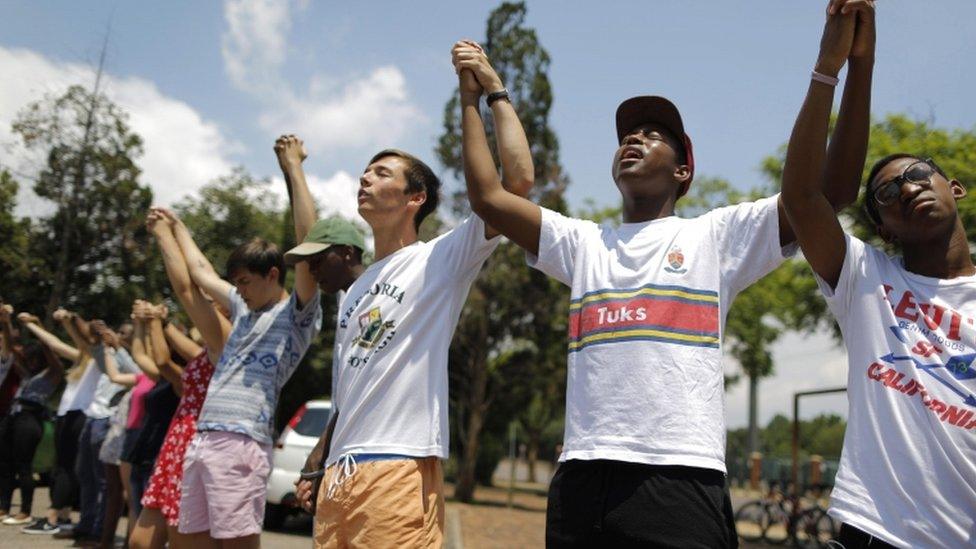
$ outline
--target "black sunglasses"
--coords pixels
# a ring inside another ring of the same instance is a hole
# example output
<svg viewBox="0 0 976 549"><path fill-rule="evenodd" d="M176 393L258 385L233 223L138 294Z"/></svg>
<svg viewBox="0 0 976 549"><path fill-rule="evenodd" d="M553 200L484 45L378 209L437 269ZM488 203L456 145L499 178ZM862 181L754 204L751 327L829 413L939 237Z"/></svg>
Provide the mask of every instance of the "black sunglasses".
<svg viewBox="0 0 976 549"><path fill-rule="evenodd" d="M917 161L907 166L901 175L892 178L876 186L872 192L872 196L875 202L882 206L888 206L896 202L900 196L902 184L911 183L920 184L924 182L931 185L931 176L937 172L932 163L932 158L927 159Z"/></svg>

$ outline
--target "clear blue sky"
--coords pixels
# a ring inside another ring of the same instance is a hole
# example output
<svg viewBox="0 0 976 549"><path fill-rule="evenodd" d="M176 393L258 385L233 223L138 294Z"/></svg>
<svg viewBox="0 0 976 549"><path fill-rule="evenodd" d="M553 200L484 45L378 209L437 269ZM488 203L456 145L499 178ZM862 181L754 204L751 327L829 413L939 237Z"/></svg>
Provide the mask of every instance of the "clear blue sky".
<svg viewBox="0 0 976 549"><path fill-rule="evenodd" d="M10 144L9 123L16 111L42 94L87 77L83 65L95 63L108 22L113 21L108 58L108 92L132 113L132 126L146 137L145 177L162 201L171 202L239 163L260 177L278 173L270 147L277 133L294 131L307 139L312 155L307 164L318 200L349 214L356 177L373 151L390 146L408 149L432 161L444 104L457 84L448 58L452 42L463 37L483 38L486 18L494 2L345 2L230 0L223 2L13 2L0 0L0 144ZM705 1L701 0L588 2L529 0L528 20L551 55L555 102L551 119L561 141L562 161L572 179L569 203L578 209L588 197L605 206L618 203L608 172L614 147L613 112L620 100L636 94L662 94L677 102L695 146L699 174L725 177L744 189L760 183L759 162L786 141L816 59L825 3L821 0ZM876 116L900 111L934 121L938 126L972 128L976 123L976 35L970 27L976 19L976 1L878 0L878 54L872 107ZM775 351L781 375L771 381L761 403L764 418L789 408L788 395L810 377L814 386L843 382L844 361L824 336ZM729 392L730 425L744 422L743 387ZM16 147L0 147L0 164L17 165L22 156ZM21 211L37 211L28 196L22 198Z"/></svg>

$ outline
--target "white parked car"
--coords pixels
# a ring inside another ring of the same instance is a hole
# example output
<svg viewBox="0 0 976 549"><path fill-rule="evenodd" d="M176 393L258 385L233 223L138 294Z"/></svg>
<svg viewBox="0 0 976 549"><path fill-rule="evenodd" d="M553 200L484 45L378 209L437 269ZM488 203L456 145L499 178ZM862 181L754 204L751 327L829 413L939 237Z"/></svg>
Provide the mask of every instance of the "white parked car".
<svg viewBox="0 0 976 549"><path fill-rule="evenodd" d="M274 466L269 477L267 488L267 499L264 526L268 528L278 528L289 514L300 512L297 505L294 483L303 467L309 454L328 425L332 411L331 401L325 400L314 400L307 402L297 410L278 438L274 448L273 461Z"/></svg>

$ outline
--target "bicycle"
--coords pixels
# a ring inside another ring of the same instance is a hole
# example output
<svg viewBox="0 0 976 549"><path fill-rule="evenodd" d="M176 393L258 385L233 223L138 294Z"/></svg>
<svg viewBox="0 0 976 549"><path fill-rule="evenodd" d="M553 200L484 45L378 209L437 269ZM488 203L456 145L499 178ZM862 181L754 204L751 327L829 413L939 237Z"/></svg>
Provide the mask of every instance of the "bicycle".
<svg viewBox="0 0 976 549"><path fill-rule="evenodd" d="M735 514L734 518L738 534L743 540L752 542L763 541L777 546L792 540L795 547L828 547L828 542L836 536L836 525L819 501L825 486L813 486L812 505L804 505L804 499L791 489L788 496L778 489L778 483L774 481L769 483L769 490L760 499L746 503Z"/></svg>

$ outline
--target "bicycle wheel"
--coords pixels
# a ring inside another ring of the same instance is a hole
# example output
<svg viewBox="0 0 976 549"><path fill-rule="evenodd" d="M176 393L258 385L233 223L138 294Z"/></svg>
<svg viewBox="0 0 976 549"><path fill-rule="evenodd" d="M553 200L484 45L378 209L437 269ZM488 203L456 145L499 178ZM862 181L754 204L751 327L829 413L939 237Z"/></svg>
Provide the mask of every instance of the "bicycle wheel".
<svg viewBox="0 0 976 549"><path fill-rule="evenodd" d="M796 547L811 548L824 548L829 547L828 542L836 537L837 532L834 521L822 508L816 507L803 512L797 520L794 538Z"/></svg>
<svg viewBox="0 0 976 549"><path fill-rule="evenodd" d="M781 505L770 505L767 510L768 516L768 522L764 534L765 541L771 544L778 545L784 544L791 537L790 513Z"/></svg>
<svg viewBox="0 0 976 549"><path fill-rule="evenodd" d="M762 539L765 531L765 526L768 519L764 505L762 501L756 500L745 504L737 510L734 516L735 526L738 534L744 541L755 542Z"/></svg>

